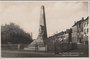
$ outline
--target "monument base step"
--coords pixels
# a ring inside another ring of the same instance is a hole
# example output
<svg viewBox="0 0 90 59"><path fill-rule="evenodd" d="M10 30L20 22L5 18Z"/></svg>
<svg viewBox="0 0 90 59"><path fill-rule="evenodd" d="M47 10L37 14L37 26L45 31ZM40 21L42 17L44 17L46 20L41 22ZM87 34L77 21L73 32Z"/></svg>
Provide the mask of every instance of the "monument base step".
<svg viewBox="0 0 90 59"><path fill-rule="evenodd" d="M46 47L37 47L39 48L33 47L26 47L28 48L24 48L24 50L28 50L37 51L46 51Z"/></svg>

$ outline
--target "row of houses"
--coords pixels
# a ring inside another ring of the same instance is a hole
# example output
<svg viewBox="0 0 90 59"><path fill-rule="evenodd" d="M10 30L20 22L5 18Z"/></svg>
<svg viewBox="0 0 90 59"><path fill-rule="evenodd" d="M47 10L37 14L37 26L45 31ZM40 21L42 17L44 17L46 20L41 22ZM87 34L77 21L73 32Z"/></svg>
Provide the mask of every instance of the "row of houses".
<svg viewBox="0 0 90 59"><path fill-rule="evenodd" d="M85 20L82 16L82 19L74 23L74 25L71 25L73 26L69 29L66 29L66 30L58 33L54 35L49 37L48 40L48 44L47 42L48 48L48 50L54 50L54 46L56 41L58 42L65 43L73 43L80 44L80 43L84 44L88 44L88 34L89 30L88 26L89 22L89 18L88 16Z"/></svg>
<svg viewBox="0 0 90 59"><path fill-rule="evenodd" d="M59 48L61 43L66 43L71 42L71 29L67 29L66 31L63 31L54 35L49 37L48 40L47 44L48 46L47 45L48 49L46 50L50 51L54 51L55 50L55 46L57 46ZM59 43L60 43L60 44L59 45Z"/></svg>
<svg viewBox="0 0 90 59"><path fill-rule="evenodd" d="M80 44L78 43L82 43L87 44L88 42L88 34L89 30L88 26L89 22L89 18L88 16L85 20L82 16L82 19L79 21L75 22L75 23L72 27L72 42Z"/></svg>

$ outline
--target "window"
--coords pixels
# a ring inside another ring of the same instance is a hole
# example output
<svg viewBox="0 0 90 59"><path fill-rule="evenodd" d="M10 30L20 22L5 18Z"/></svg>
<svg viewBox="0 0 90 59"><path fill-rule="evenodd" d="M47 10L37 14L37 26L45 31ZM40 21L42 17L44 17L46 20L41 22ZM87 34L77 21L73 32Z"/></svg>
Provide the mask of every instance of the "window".
<svg viewBox="0 0 90 59"><path fill-rule="evenodd" d="M87 23L84 23L84 28L86 24Z"/></svg>
<svg viewBox="0 0 90 59"><path fill-rule="evenodd" d="M84 34L86 34L86 29L84 29Z"/></svg>
<svg viewBox="0 0 90 59"><path fill-rule="evenodd" d="M87 34L89 31L87 27L87 29Z"/></svg>

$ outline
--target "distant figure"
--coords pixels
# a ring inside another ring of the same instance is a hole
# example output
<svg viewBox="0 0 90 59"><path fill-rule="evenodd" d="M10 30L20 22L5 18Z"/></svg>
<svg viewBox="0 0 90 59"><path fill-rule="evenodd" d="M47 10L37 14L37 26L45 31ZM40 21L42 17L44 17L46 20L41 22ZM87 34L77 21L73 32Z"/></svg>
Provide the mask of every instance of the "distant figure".
<svg viewBox="0 0 90 59"><path fill-rule="evenodd" d="M54 50L55 54L59 54L59 41L60 40L56 39L54 45Z"/></svg>
<svg viewBox="0 0 90 59"><path fill-rule="evenodd" d="M38 44L35 44L35 51L38 51Z"/></svg>

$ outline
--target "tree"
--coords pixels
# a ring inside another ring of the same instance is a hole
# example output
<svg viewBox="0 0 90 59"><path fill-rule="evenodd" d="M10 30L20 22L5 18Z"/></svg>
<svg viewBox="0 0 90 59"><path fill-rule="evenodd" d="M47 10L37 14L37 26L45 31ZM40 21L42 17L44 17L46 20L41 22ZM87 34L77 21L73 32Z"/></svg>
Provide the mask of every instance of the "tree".
<svg viewBox="0 0 90 59"><path fill-rule="evenodd" d="M19 27L20 26L13 24L15 23L10 23L9 25L5 24L4 26L1 26L1 43L4 44L8 44L9 41L11 44L17 44L18 45L18 49L19 48L24 45L21 44L26 44L26 45L31 43L32 41L32 39L29 33L27 33Z"/></svg>

